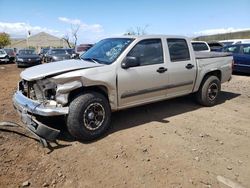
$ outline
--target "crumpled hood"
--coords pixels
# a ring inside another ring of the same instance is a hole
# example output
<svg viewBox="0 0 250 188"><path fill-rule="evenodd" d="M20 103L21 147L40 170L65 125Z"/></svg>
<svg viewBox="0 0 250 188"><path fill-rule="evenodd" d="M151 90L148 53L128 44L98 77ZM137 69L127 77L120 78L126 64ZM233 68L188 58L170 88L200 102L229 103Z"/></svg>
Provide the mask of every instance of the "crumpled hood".
<svg viewBox="0 0 250 188"><path fill-rule="evenodd" d="M38 65L30 68L25 69L22 73L21 71L21 78L26 80L28 81L37 80L43 78L47 76L51 76L57 74L64 73L70 71L94 67L103 66L102 64L97 64L86 61L80 60L64 60L66 61L61 61L50 63Z"/></svg>

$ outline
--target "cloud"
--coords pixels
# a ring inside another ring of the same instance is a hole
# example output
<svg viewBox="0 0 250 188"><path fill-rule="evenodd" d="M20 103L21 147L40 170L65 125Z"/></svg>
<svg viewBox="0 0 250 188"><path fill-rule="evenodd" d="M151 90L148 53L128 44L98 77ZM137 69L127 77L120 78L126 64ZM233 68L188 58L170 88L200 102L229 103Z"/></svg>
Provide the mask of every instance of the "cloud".
<svg viewBox="0 0 250 188"><path fill-rule="evenodd" d="M218 34L229 33L241 31L250 30L250 28L234 28L230 27L232 28L223 28L215 29L211 29L200 31L193 33L196 35L209 35Z"/></svg>
<svg viewBox="0 0 250 188"><path fill-rule="evenodd" d="M58 17L58 21L59 20L63 22L75 25L81 24L81 21L78 19L71 19L64 17Z"/></svg>
<svg viewBox="0 0 250 188"><path fill-rule="evenodd" d="M72 25L78 25L80 26L80 30L84 32L87 31L93 32L95 33L99 33L103 32L103 27L99 24L87 24L78 19L72 19L64 17L58 17L58 20Z"/></svg>
<svg viewBox="0 0 250 188"><path fill-rule="evenodd" d="M0 22L0 32L5 32L9 34L10 34L11 37L26 37L28 33L28 31L30 31L32 36L33 35L36 34L40 32L45 32L54 35L59 36L60 34L60 32L56 30L52 29L49 29L45 27L35 26L30 25L29 23L21 22L16 22L12 23L8 22Z"/></svg>

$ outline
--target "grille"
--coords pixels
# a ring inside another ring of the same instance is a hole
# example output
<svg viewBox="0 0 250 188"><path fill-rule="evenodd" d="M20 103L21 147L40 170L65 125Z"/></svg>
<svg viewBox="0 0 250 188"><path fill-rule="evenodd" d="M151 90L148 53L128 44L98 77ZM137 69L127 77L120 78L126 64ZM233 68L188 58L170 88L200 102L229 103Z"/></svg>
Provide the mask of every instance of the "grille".
<svg viewBox="0 0 250 188"><path fill-rule="evenodd" d="M24 95L29 98L34 99L35 99L35 95L33 87L33 82L29 82L25 80L21 80L19 83L19 92L20 90L23 94Z"/></svg>

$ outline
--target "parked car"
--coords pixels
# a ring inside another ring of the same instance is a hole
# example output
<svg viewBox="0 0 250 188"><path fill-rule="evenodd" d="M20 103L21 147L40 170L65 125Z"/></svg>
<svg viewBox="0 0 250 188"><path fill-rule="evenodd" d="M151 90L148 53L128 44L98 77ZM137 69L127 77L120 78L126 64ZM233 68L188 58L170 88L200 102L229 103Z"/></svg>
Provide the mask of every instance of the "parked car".
<svg viewBox="0 0 250 188"><path fill-rule="evenodd" d="M46 53L51 49L49 48L42 48L39 54L40 57L43 62L44 62L46 57Z"/></svg>
<svg viewBox="0 0 250 188"><path fill-rule="evenodd" d="M5 50L1 49L0 50L0 62L4 62L5 63L9 62L9 58L8 55Z"/></svg>
<svg viewBox="0 0 250 188"><path fill-rule="evenodd" d="M93 45L94 44L80 44L78 47L77 45L75 49L76 55L77 53L79 57L80 56L90 49Z"/></svg>
<svg viewBox="0 0 250 188"><path fill-rule="evenodd" d="M48 62L46 63L51 62L60 61L68 59L71 59L71 54L68 53L67 50L63 49L50 49L47 53L45 58L45 62Z"/></svg>
<svg viewBox="0 0 250 188"><path fill-rule="evenodd" d="M4 48L5 52L7 53L9 58L9 62L15 62L16 58L16 54L13 48Z"/></svg>
<svg viewBox="0 0 250 188"><path fill-rule="evenodd" d="M208 44L210 48L211 51L220 51L221 48L225 46L221 43L216 41L211 41L209 42L208 43Z"/></svg>
<svg viewBox="0 0 250 188"><path fill-rule="evenodd" d="M59 133L59 129L52 128L44 124L34 117L43 117L64 116L66 119L66 124L71 135L80 140L92 140L101 136L110 126L111 112L158 101L194 93L198 102L205 106L212 106L216 104L221 88L221 84L230 80L232 72L232 55L228 53L208 52L198 52L194 53L190 40L185 37L160 35L150 36L126 36L118 38L110 38L102 40L96 44L77 60L73 59L48 64L44 64L24 70L21 74L21 80L18 89L13 97L13 102L15 107L21 116L27 127L31 131L44 141L49 140L55 140Z"/></svg>
<svg viewBox="0 0 250 188"><path fill-rule="evenodd" d="M17 55L16 60L17 67L28 67L41 64L41 59L37 53L36 54L35 50L31 49L23 49L19 50Z"/></svg>
<svg viewBox="0 0 250 188"><path fill-rule="evenodd" d="M194 51L206 52L210 52L210 48L208 44L206 43L208 42L202 41L193 41L191 42L193 47Z"/></svg>
<svg viewBox="0 0 250 188"><path fill-rule="evenodd" d="M77 56L75 50L76 49L70 48L65 48L65 50L66 50L68 54L70 54L72 59L76 58Z"/></svg>
<svg viewBox="0 0 250 188"><path fill-rule="evenodd" d="M235 45L230 45L225 47L220 50L223 52L229 52L233 53L234 62L234 66L233 69L235 72L250 73L250 44L237 44Z"/></svg>
<svg viewBox="0 0 250 188"><path fill-rule="evenodd" d="M228 40L223 40L218 42L224 43L222 44L225 46L237 44L241 44L250 43L250 39L230 39Z"/></svg>

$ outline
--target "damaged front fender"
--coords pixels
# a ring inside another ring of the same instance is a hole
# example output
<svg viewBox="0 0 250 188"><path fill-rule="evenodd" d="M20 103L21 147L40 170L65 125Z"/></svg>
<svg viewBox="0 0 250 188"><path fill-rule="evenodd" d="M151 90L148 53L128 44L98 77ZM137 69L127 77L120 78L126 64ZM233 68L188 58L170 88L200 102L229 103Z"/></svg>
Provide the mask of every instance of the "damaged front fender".
<svg viewBox="0 0 250 188"><path fill-rule="evenodd" d="M64 105L68 103L68 97L70 92L78 88L84 87L83 86L83 85L81 81L77 80L69 82L62 84L57 84L56 95L56 101L61 104Z"/></svg>

